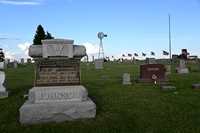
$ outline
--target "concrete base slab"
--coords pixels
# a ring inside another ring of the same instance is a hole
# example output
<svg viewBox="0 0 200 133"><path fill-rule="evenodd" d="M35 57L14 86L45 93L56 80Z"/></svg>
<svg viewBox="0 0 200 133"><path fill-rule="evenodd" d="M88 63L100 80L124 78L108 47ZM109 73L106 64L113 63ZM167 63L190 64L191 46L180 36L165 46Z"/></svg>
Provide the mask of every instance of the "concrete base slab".
<svg viewBox="0 0 200 133"><path fill-rule="evenodd" d="M141 83L154 83L154 81L153 80L149 78L144 78L146 79L137 79L136 82ZM156 81L156 83L168 83L170 81L168 79L162 78L158 78Z"/></svg>
<svg viewBox="0 0 200 133"><path fill-rule="evenodd" d="M20 109L20 115L19 120L21 124L36 124L43 123L58 122L56 123L67 121L73 121L83 119L88 119L95 118L96 112L96 106L94 102L89 98L88 97L87 101L71 101L60 103L45 103L29 104L28 101L28 99Z"/></svg>
<svg viewBox="0 0 200 133"><path fill-rule="evenodd" d="M7 98L10 94L10 92L6 91L0 91L0 98Z"/></svg>
<svg viewBox="0 0 200 133"><path fill-rule="evenodd" d="M177 88L173 86L172 86L161 86L160 89L163 90L172 90Z"/></svg>

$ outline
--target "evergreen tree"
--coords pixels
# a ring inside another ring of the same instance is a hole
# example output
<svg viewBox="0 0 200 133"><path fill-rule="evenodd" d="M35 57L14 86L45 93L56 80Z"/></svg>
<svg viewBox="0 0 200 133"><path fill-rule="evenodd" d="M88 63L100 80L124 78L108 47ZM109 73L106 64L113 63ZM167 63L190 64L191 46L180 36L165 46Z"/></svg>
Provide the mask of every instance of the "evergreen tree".
<svg viewBox="0 0 200 133"><path fill-rule="evenodd" d="M54 39L54 37L52 37L50 33L47 31L46 37L44 38L49 39Z"/></svg>
<svg viewBox="0 0 200 133"><path fill-rule="evenodd" d="M46 36L43 28L40 24L37 28L37 30L33 40L33 44L36 45L42 45L41 39L42 40L43 38L44 40Z"/></svg>

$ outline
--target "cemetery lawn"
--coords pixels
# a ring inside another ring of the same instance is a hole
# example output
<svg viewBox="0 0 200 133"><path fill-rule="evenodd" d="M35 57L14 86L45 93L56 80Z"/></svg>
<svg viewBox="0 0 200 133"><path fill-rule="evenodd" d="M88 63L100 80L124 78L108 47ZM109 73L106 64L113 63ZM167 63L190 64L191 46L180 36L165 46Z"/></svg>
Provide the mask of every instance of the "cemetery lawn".
<svg viewBox="0 0 200 133"><path fill-rule="evenodd" d="M186 63L187 68L191 67L190 74L177 74L175 70L178 65L177 63L171 63L167 62L159 62L171 66L172 75L165 77L169 79L169 84L142 84L136 83L136 79L139 78L140 72L140 64L145 62L137 62L137 64L131 63L119 63L110 62L104 63L104 70L95 70L92 63L88 66L84 63L82 63L82 85L85 86L88 91L88 95L97 106L97 111L95 119L79 121L59 123L53 123L33 125L21 125L19 122L19 109L28 98L22 98L26 92L34 86L34 65L21 65L17 68L8 68L4 71L8 75L5 83L6 89L12 93L8 98L0 99L0 133L9 132L42 132L49 132L47 133L56 132L60 133L65 132L75 132L73 133L81 132L85 133L92 132L102 133L123 132L130 132L139 133L143 132L154 133L200 133L200 89L191 89L191 84L200 84L200 73L197 73L199 63ZM132 85L122 85L122 78L119 76L124 73L130 73ZM163 91L159 89L160 86L175 86L176 90ZM100 78L100 76L109 76L109 78Z"/></svg>

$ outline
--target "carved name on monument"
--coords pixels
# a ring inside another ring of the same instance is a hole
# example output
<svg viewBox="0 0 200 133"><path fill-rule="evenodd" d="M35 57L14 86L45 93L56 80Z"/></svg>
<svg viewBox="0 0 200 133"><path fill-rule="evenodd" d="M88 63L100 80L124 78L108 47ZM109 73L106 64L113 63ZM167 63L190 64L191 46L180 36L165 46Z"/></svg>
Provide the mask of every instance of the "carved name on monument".
<svg viewBox="0 0 200 133"><path fill-rule="evenodd" d="M35 68L36 73L35 80L35 86L54 86L73 85L80 85L80 61L73 59L58 59L60 60L53 59L49 59L47 60L36 60L35 65L36 63L36 70Z"/></svg>

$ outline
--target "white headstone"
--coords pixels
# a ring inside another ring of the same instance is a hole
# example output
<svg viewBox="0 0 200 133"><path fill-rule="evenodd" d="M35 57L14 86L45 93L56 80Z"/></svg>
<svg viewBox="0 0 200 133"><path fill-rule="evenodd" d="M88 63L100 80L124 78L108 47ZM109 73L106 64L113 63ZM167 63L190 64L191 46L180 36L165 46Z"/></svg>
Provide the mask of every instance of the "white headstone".
<svg viewBox="0 0 200 133"><path fill-rule="evenodd" d="M125 73L122 75L123 79L123 84L125 85L132 84L130 81L130 74L126 73Z"/></svg>

